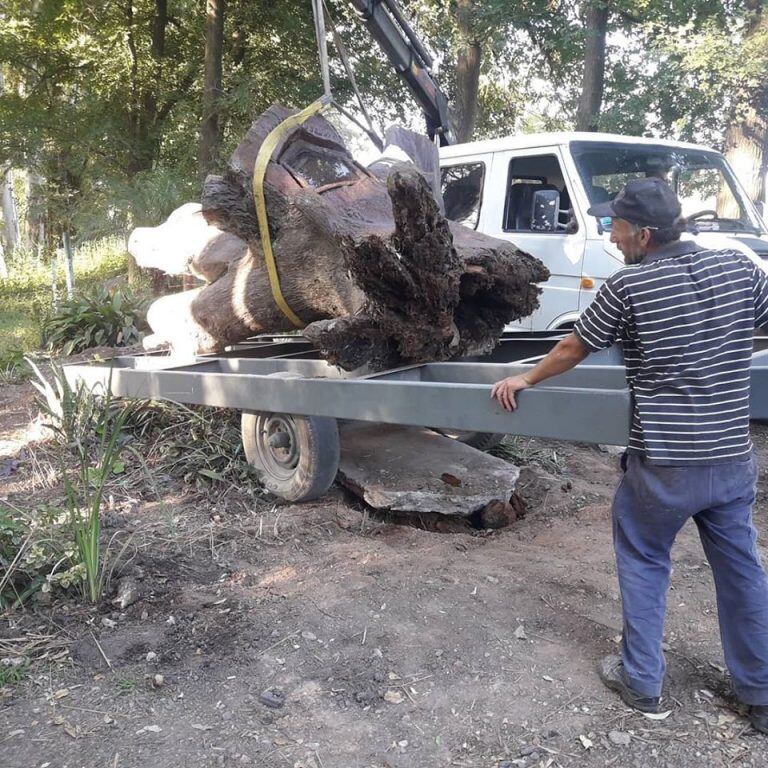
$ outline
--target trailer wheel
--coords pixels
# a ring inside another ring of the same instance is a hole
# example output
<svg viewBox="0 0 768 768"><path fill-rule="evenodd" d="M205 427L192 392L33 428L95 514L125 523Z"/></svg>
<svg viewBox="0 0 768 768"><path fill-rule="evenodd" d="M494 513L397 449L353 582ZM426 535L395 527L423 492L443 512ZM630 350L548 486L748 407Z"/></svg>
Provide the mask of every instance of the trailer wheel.
<svg viewBox="0 0 768 768"><path fill-rule="evenodd" d="M446 437L456 440L476 449L484 452L489 450L499 444L504 438L506 434L500 433L488 433L469 431L456 431L435 429L433 430Z"/></svg>
<svg viewBox="0 0 768 768"><path fill-rule="evenodd" d="M339 436L336 420L332 418L264 412L243 412L241 420L241 430L244 449L247 460L256 469L265 488L272 493L292 502L308 501L323 495L333 483L338 470L340 450Z"/></svg>
<svg viewBox="0 0 768 768"><path fill-rule="evenodd" d="M505 433L460 432L456 435L456 439L468 445L481 451L487 451L501 443L505 436Z"/></svg>

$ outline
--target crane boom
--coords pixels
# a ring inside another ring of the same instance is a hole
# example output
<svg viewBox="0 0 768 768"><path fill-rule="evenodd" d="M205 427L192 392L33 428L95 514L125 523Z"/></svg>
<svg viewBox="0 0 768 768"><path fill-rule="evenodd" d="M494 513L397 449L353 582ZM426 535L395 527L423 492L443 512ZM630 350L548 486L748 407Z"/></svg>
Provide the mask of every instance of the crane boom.
<svg viewBox="0 0 768 768"><path fill-rule="evenodd" d="M403 78L425 114L429 138L437 136L441 145L457 143L447 98L429 70L433 65L432 58L413 29L405 18L396 0L350 0L366 27L377 42L399 75Z"/></svg>

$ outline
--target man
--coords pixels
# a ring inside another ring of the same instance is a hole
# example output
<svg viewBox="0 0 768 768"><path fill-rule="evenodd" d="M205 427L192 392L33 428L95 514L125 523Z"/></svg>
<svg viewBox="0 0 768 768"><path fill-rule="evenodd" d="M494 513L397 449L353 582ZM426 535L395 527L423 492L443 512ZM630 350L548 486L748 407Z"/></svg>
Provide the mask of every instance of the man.
<svg viewBox="0 0 768 768"><path fill-rule="evenodd" d="M577 322L574 331L528 372L496 383L491 393L507 411L516 408L516 393L577 365L591 352L622 342L632 403L632 421L622 480L613 503L613 534L623 613L623 637L620 654L602 660L599 671L602 681L632 707L648 712L658 711L665 669L661 645L670 570L670 551L678 530L692 517L713 572L724 653L737 696L749 709L750 722L760 731L768 734L768 582L758 554L751 510L755 498L756 468L749 432L749 384L753 329L768 322L768 281L762 270L736 250L709 251L679 237L684 228L680 204L670 187L661 178L632 179L614 200L591 207L588 214L612 219L611 241L617 245L627 265L609 278Z"/></svg>

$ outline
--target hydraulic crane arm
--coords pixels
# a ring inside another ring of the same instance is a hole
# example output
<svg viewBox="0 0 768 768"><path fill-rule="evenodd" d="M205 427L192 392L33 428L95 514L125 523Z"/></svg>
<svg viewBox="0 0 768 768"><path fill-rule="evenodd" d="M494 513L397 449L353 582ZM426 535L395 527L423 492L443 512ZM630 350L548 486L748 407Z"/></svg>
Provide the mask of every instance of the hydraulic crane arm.
<svg viewBox="0 0 768 768"><path fill-rule="evenodd" d="M434 61L404 17L396 0L350 0L370 33L378 43L398 73L405 81L424 112L430 138L438 137L441 145L454 144L456 140L447 98L429 71Z"/></svg>

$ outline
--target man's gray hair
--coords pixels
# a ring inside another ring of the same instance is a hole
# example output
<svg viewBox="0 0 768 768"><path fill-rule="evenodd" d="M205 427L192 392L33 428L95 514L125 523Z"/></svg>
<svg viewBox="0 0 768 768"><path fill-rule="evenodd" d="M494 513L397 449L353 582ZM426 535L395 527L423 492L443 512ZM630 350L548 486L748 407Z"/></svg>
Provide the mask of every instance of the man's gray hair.
<svg viewBox="0 0 768 768"><path fill-rule="evenodd" d="M635 233L641 229L646 228L650 230L650 235L649 245L654 246L660 246L678 240L683 232L687 231L687 219L680 215L670 226L662 228L646 227L632 223Z"/></svg>

